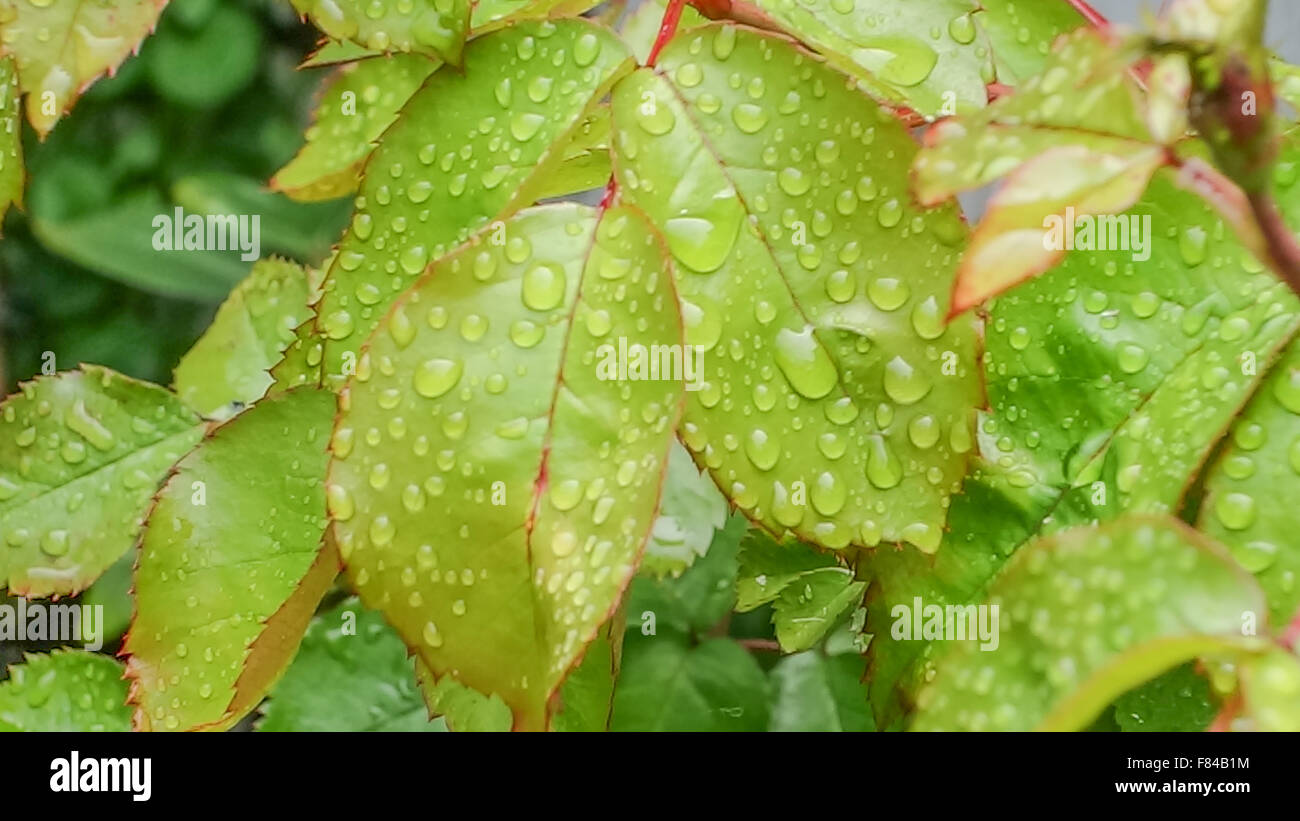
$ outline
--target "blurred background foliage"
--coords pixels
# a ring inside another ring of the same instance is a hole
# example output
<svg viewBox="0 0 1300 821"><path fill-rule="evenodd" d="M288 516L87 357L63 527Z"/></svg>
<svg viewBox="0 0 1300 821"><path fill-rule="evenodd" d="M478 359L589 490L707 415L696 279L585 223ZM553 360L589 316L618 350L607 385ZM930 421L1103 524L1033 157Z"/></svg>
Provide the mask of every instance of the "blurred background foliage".
<svg viewBox="0 0 1300 821"><path fill-rule="evenodd" d="M296 70L319 37L283 0L172 0L137 56L127 59L115 76L96 82L43 144L26 128L24 138L28 172L25 212L11 208L0 240L0 341L5 392L40 372L44 351L53 352L59 371L87 362L103 364L137 378L170 385L172 367L209 323L218 304L252 266L233 251L154 252L152 218L180 206L188 213L261 214L261 255L280 254L310 264L319 264L341 232L350 208L350 200L305 205L266 190L266 182L299 148L317 90L331 69Z"/></svg>

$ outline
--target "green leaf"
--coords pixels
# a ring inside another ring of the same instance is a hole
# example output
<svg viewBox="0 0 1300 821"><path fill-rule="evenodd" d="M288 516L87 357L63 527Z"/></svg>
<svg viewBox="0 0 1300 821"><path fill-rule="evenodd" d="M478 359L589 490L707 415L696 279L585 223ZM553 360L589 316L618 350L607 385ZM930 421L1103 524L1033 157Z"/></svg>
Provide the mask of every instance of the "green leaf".
<svg viewBox="0 0 1300 821"><path fill-rule="evenodd" d="M751 530L741 542L739 557L739 572L736 586L738 598L736 609L740 612L746 612L776 600L788 586L800 580L804 575L820 569L835 568L838 564L834 556L817 551L802 543L794 541L779 544L766 533Z"/></svg>
<svg viewBox="0 0 1300 821"><path fill-rule="evenodd" d="M369 159L360 194L361 202L327 275L318 328L327 339L324 367L332 382L341 382L361 345L394 299L433 261L469 238L473 232L536 201L529 187L544 187L546 178L562 160L565 141L604 96L613 80L630 68L630 55L611 33L581 19L539 23L526 22L474 39L465 50L465 72L436 72L412 98Z"/></svg>
<svg viewBox="0 0 1300 821"><path fill-rule="evenodd" d="M413 667L404 644L378 613L363 608L354 598L315 618L308 628L296 657L261 709L264 717L256 729L268 732L338 731L419 732L446 731L443 720L431 721L415 679Z"/></svg>
<svg viewBox="0 0 1300 821"><path fill-rule="evenodd" d="M459 66L469 26L471 3L467 0L339 0L291 0L295 9L333 39L352 41L368 49L377 51L418 52L436 57Z"/></svg>
<svg viewBox="0 0 1300 821"><path fill-rule="evenodd" d="M621 662L622 640L626 625L621 611L608 621L601 633L588 647L579 665L569 676L562 687L560 698L561 705L553 720L553 730L561 732L603 732L608 730L612 711L614 690Z"/></svg>
<svg viewBox="0 0 1300 821"><path fill-rule="evenodd" d="M294 340L285 348L282 358L270 368L269 373L273 380L271 387L267 390L268 396L301 386L321 387L323 377L321 365L323 354L323 341L316 331L316 310L312 305L309 318L294 330Z"/></svg>
<svg viewBox="0 0 1300 821"><path fill-rule="evenodd" d="M627 602L628 617L642 630L656 636L660 629L684 635L703 635L728 615L736 605L737 550L749 524L742 515L733 514L723 529L716 533L706 553L678 578L656 578L642 575L633 580Z"/></svg>
<svg viewBox="0 0 1300 821"><path fill-rule="evenodd" d="M471 27L476 34L494 30L524 20L578 16L599 4L601 0L479 0L474 3L471 15Z"/></svg>
<svg viewBox="0 0 1300 821"><path fill-rule="evenodd" d="M102 607L101 638L107 645L122 637L128 628L132 618L134 605L131 593L131 587L135 556L133 551L129 551L120 557L81 595L80 602L83 606Z"/></svg>
<svg viewBox="0 0 1300 821"><path fill-rule="evenodd" d="M313 116L313 123L306 133L306 142L291 161L281 169L271 181L272 188L300 201L324 200L347 195L356 190L364 163L379 138L398 116L398 112L425 80L441 64L420 55L396 55L363 60L340 68L323 90Z"/></svg>
<svg viewBox="0 0 1300 821"><path fill-rule="evenodd" d="M851 570L839 567L830 567L806 572L785 588L774 603L773 624L782 650L787 653L807 650L820 642L842 617L860 605L867 586L866 582L855 581Z"/></svg>
<svg viewBox="0 0 1300 821"><path fill-rule="evenodd" d="M461 684L449 675L437 679L417 654L415 658L416 675L430 713L444 718L448 729L460 732L506 732L512 728L513 720L511 710L498 695L486 696Z"/></svg>
<svg viewBox="0 0 1300 821"><path fill-rule="evenodd" d="M394 307L373 335L344 394L332 448L330 507L347 570L363 600L380 609L439 679L448 675L482 693L501 695L520 730L548 726L552 697L622 597L650 531L683 393L681 380L617 380L603 367L615 344L679 345L681 332L666 259L650 227L639 214L625 207L604 211L598 225L589 208L568 204L531 209L503 224L500 244L483 235L437 263Z"/></svg>
<svg viewBox="0 0 1300 821"><path fill-rule="evenodd" d="M1143 193L1155 171L1167 162L1162 146L1122 142L1103 149L1078 145L1055 146L1020 166L991 199L963 257L953 295L952 313L962 312L1054 266L1065 256L1073 218L1117 214L1129 210ZM1120 237L1122 219L1098 222L1099 229Z"/></svg>
<svg viewBox="0 0 1300 821"><path fill-rule="evenodd" d="M27 654L25 664L10 666L8 679L0 684L0 732L125 732L130 730L130 708L125 705L126 685L121 680L123 667L112 658L104 655L72 650L56 650L46 655Z"/></svg>
<svg viewBox="0 0 1300 821"><path fill-rule="evenodd" d="M608 105L602 104L585 117L571 135L563 151L563 157L554 172L539 182L535 196L538 201L565 196L606 186L612 174L609 146L610 114Z"/></svg>
<svg viewBox="0 0 1300 821"><path fill-rule="evenodd" d="M45 248L57 255L130 286L160 295L202 302L221 300L247 273L247 263L241 260L239 252L201 251L161 253L153 248L153 220L160 215L171 216L173 206L152 188L125 194L110 206L81 216L53 219L34 212L30 223L34 234Z"/></svg>
<svg viewBox="0 0 1300 821"><path fill-rule="evenodd" d="M34 379L0 405L0 529L5 545L0 561L4 579L12 592L31 597L73 594L85 588L133 544L147 504L169 467L202 438L202 421L163 388L132 380L99 366L83 366L82 370Z"/></svg>
<svg viewBox="0 0 1300 821"><path fill-rule="evenodd" d="M1114 717L1121 730L1128 732L1198 732L1206 729L1214 718L1217 707L1206 678L1195 671L1195 664L1189 663L1175 668L1128 692L1116 699L1114 707Z"/></svg>
<svg viewBox="0 0 1300 821"><path fill-rule="evenodd" d="M1133 517L1099 528L1078 528L1039 540L1019 553L989 590L988 606L997 606L996 652L984 652L981 640L952 641L937 664L934 679L920 692L914 730L1066 730L1084 728L1118 695L1172 667L1197 655L1253 646L1241 633L1247 616L1263 617L1264 600L1255 583L1204 537L1172 519ZM894 632L916 618L904 607L895 617Z"/></svg>
<svg viewBox="0 0 1300 821"><path fill-rule="evenodd" d="M768 727L767 679L755 660L737 643L724 639L709 639L690 647L683 639L666 636L630 640L626 647L623 667L616 691L611 729L615 731L664 731L691 732L762 731Z"/></svg>
<svg viewBox="0 0 1300 821"><path fill-rule="evenodd" d="M1274 91L1278 97L1290 105L1295 113L1300 113L1300 67L1290 64L1278 59L1270 61L1270 70L1274 86Z"/></svg>
<svg viewBox="0 0 1300 821"><path fill-rule="evenodd" d="M1238 419L1234 421L1230 439L1205 478L1205 495L1200 509L1199 528L1227 545L1238 562L1255 575L1268 597L1270 617L1277 623L1287 623L1300 607L1300 592L1295 581L1300 570L1300 547L1295 540L1295 521L1288 506L1275 503L1300 489L1300 343L1291 343Z"/></svg>
<svg viewBox="0 0 1300 821"><path fill-rule="evenodd" d="M707 552L716 532L727 524L729 506L709 476L700 472L683 446L676 444L671 449L659 512L651 537L646 546L642 564L643 569L657 575L679 575Z"/></svg>
<svg viewBox="0 0 1300 821"><path fill-rule="evenodd" d="M0 57L0 222L11 204L22 205L25 176L21 137L21 117L19 109L19 89L14 60L9 57Z"/></svg>
<svg viewBox="0 0 1300 821"><path fill-rule="evenodd" d="M158 495L141 540L135 576L136 616L124 645L137 729L227 729L254 708L288 665L320 599L338 574L338 555L329 539L321 548L326 524L324 478L328 435L335 409L335 395L321 390L302 389L260 402L221 426L179 463Z"/></svg>
<svg viewBox="0 0 1300 821"><path fill-rule="evenodd" d="M780 545L764 533L755 531L748 534L740 546L736 611L745 612L769 603L774 603L772 619L781 649L788 653L806 650L820 642L843 615L860 605L867 585L854 579L852 571L838 565L834 556L822 553L794 540Z"/></svg>
<svg viewBox="0 0 1300 821"><path fill-rule="evenodd" d="M818 651L808 651L782 658L770 673L773 694L770 722L767 729L776 732L860 732L875 731L875 727L863 682L866 664L863 658L854 654L827 655Z"/></svg>
<svg viewBox="0 0 1300 821"><path fill-rule="evenodd" d="M373 50L351 41L337 41L325 38L318 44L317 49L300 64L300 69L344 64L379 56L383 56L385 52L381 50Z"/></svg>
<svg viewBox="0 0 1300 821"><path fill-rule="evenodd" d="M999 82L1016 86L1034 75L1042 73L1046 62L1050 58L1052 46L1057 36L1085 24L1082 16L1067 2L1025 2L1021 0L980 0L981 11L974 16L976 23L986 35L992 50Z"/></svg>
<svg viewBox="0 0 1300 821"><path fill-rule="evenodd" d="M1126 211L1143 192L1153 172L1166 162L1166 152L1147 122L1140 89L1129 73L1127 57L1096 33L1085 29L1063 41L1041 75L1029 79L1013 94L968 117L943 121L926 135L926 146L915 161L917 196L923 203L936 204L963 190L979 187L1010 174L1004 187L993 197L959 269L951 312L959 313L1056 264L1064 255L1067 246L1064 228L1048 229L1052 216L1062 225L1071 213L1086 216Z"/></svg>
<svg viewBox="0 0 1300 821"><path fill-rule="evenodd" d="M890 104L906 106L928 117L956 114L983 107L988 102L984 84L995 79L988 41L974 20L981 5L973 0L801 0L754 0L754 4L782 28L823 54L831 64L860 81L870 94Z"/></svg>
<svg viewBox="0 0 1300 821"><path fill-rule="evenodd" d="M290 261L273 258L256 262L250 274L232 293L219 309L209 328L177 365L174 379L177 393L186 404L205 415L210 415L232 403L249 404L262 397L273 381L267 370L280 361L283 351L295 340L295 329L313 316L309 306L317 297L317 275Z"/></svg>
<svg viewBox="0 0 1300 821"><path fill-rule="evenodd" d="M1296 334L1297 302L1287 289L1249 257L1201 199L1174 186L1171 172L1162 171L1129 216L1150 220L1150 258L1138 265L1129 251L1074 253L1054 270L998 299L993 305L985 337L989 412L981 424L980 454L949 516L951 532L934 560L882 549L867 558L874 683L871 693L880 726L893 726L925 675L927 643L892 641L888 629L891 608L920 596L928 603L960 605L978 603L1007 557L1035 536L1079 524L1112 519L1128 511L1159 513L1180 511L1185 492L1240 409L1261 382L1265 363ZM1298 187L1278 191L1285 213L1296 214Z"/></svg>
<svg viewBox="0 0 1300 821"><path fill-rule="evenodd" d="M21 90L27 95L27 117L43 138L87 87L105 73L114 71L120 62L138 49L140 42L154 27L166 0L106 0L94 3L76 2L56 2L40 5L22 0L0 0L0 23L6 52L16 60Z"/></svg>
<svg viewBox="0 0 1300 821"><path fill-rule="evenodd" d="M666 48L656 69L642 69L620 82L613 93L614 145L621 197L645 210L664 234L675 258L688 343L701 353L702 371L688 397L682 439L735 504L768 529L832 548L905 541L932 552L939 544L948 501L964 472L979 381L970 319L943 326L947 297L965 229L951 206L923 212L908 203L907 169L915 145L901 123L786 39L715 23L680 35Z"/></svg>
<svg viewBox="0 0 1300 821"><path fill-rule="evenodd" d="M1290 653L1274 648L1266 653L1243 661L1240 671L1245 712L1245 716L1233 723L1233 729L1275 732L1300 732L1300 701L1295 697L1300 690L1300 659Z"/></svg>

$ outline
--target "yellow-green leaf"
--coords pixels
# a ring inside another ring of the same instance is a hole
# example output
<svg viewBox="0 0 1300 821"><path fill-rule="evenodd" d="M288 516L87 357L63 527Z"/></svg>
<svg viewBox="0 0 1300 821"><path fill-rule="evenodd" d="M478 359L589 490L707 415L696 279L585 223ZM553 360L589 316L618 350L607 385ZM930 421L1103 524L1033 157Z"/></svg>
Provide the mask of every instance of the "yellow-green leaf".
<svg viewBox="0 0 1300 821"><path fill-rule="evenodd" d="M0 0L0 33L6 53L15 58L21 91L27 95L26 108L29 121L42 136L48 133L87 87L105 73L114 71L121 61L138 49L140 42L152 31L167 0L120 0L32 2L28 0Z"/></svg>
<svg viewBox="0 0 1300 821"><path fill-rule="evenodd" d="M309 305L317 298L318 274L290 261L274 258L256 262L251 272L220 307L211 325L177 365L174 378L177 393L190 407L205 415L211 415L232 403L248 404L262 397L273 380L267 370L280 361L284 351L295 339L295 329L313 316Z"/></svg>
<svg viewBox="0 0 1300 821"><path fill-rule="evenodd" d="M159 494L141 540L135 576L136 614L124 646L136 728L148 730L226 729L252 710L288 665L320 599L338 573L338 557L331 541L324 538L326 522L325 492L326 448L336 403L333 393L306 388L266 399L220 427L178 465Z"/></svg>
<svg viewBox="0 0 1300 821"><path fill-rule="evenodd" d="M948 652L938 660L932 682L920 691L914 730L1068 730L1085 728L1117 695L1197 655L1252 648L1260 641L1243 637L1242 628L1248 617L1264 618L1264 600L1254 581L1204 536L1171 519L1131 517L1101 528L1080 527L1040 540L1020 551L989 590L986 615L978 616L974 608L915 613L905 605L896 608L894 632L938 617L944 630L956 631L960 619L966 636L971 636L972 617L991 629L971 639L948 642Z"/></svg>
<svg viewBox="0 0 1300 821"><path fill-rule="evenodd" d="M618 84L612 96L615 162L621 197L649 213L675 256L687 341L697 358L681 438L733 502L768 529L832 548L905 541L932 552L939 544L949 499L964 473L980 386L971 320L943 325L952 276L966 232L951 206L923 211L909 201L907 167L915 145L899 121L807 52L781 37L714 23L677 35L653 69L641 69Z"/></svg>
<svg viewBox="0 0 1300 821"><path fill-rule="evenodd" d="M10 591L30 596L71 595L85 588L133 544L150 498L170 467L202 437L202 421L164 388L132 380L99 366L83 366L82 370L34 379L0 405L0 541L0 569Z"/></svg>
<svg viewBox="0 0 1300 821"><path fill-rule="evenodd" d="M420 55L394 55L390 57L379 56L343 66L325 88L315 110L313 123L306 132L306 143L289 163L282 168L271 181L271 187L299 201L323 200L347 195L356 189L364 163L379 138L398 116L398 112L425 79L439 67L440 62Z"/></svg>
<svg viewBox="0 0 1300 821"><path fill-rule="evenodd" d="M386 52L420 52L459 66L469 26L471 0L291 0L295 9L333 39L351 41L368 49Z"/></svg>
<svg viewBox="0 0 1300 821"><path fill-rule="evenodd" d="M552 22L523 22L473 40L465 51L465 72L437 71L405 107L370 158L360 192L359 207L328 272L317 327L326 340L324 366L328 381L337 385L354 369L357 350L392 302L428 265L484 226L530 205L564 155L565 140L594 108L614 80L630 68L631 57L613 34L584 20L569 19Z"/></svg>
<svg viewBox="0 0 1300 821"><path fill-rule="evenodd" d="M21 206L23 201L23 190L25 177L21 138L21 118L19 106L19 87L13 57L0 57L0 223L11 204Z"/></svg>
<svg viewBox="0 0 1300 821"><path fill-rule="evenodd" d="M500 245L484 235L433 265L428 274L397 303L371 338L346 389L333 440L329 487L330 511L349 576L365 603L380 610L439 680L450 678L509 705L516 730L548 727L555 692L620 602L652 525L681 399L681 374L662 374L659 380L621 378L608 368L620 345L680 346L681 328L663 249L642 215L623 207L607 210L598 221L589 208L566 204L531 209L504 223Z"/></svg>
<svg viewBox="0 0 1300 821"><path fill-rule="evenodd" d="M122 680L122 665L109 656L82 651L61 649L45 655L26 655L25 664L10 666L8 679L0 684L0 732L125 732L130 730L130 710L125 703L126 685Z"/></svg>

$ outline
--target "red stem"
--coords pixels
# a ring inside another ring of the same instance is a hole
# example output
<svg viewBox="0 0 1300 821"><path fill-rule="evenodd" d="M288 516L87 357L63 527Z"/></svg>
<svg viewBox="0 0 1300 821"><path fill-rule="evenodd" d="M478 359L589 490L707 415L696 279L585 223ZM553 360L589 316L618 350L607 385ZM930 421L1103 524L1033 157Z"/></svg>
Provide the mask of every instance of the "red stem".
<svg viewBox="0 0 1300 821"><path fill-rule="evenodd" d="M667 7L656 38L646 62L646 66L654 66L661 51L668 41L673 37L676 32L686 0L669 0Z"/></svg>
<svg viewBox="0 0 1300 821"><path fill-rule="evenodd" d="M1065 0L1092 26L1098 29L1105 30L1111 27L1109 21L1101 14L1097 11L1085 0Z"/></svg>
<svg viewBox="0 0 1300 821"><path fill-rule="evenodd" d="M617 194L617 186L616 181L612 175L611 176L606 186L599 208L602 212L611 206Z"/></svg>

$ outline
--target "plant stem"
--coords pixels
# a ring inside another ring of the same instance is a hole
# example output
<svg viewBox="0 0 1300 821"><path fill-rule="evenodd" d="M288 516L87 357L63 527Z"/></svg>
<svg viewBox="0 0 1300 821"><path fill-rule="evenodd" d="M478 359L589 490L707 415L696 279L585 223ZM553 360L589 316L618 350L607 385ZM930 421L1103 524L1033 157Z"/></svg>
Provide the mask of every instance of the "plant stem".
<svg viewBox="0 0 1300 821"><path fill-rule="evenodd" d="M1109 29L1110 23L1102 14L1097 11L1085 0L1066 0L1079 14L1083 16L1088 23L1095 28L1104 30Z"/></svg>
<svg viewBox="0 0 1300 821"><path fill-rule="evenodd" d="M1264 238L1270 266L1289 286L1296 294L1300 295L1300 245L1286 224L1271 194L1266 191L1251 194L1247 197L1251 210Z"/></svg>
<svg viewBox="0 0 1300 821"><path fill-rule="evenodd" d="M686 0L669 0L656 38L646 62L646 66L654 66L662 49L676 32Z"/></svg>

